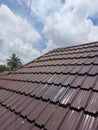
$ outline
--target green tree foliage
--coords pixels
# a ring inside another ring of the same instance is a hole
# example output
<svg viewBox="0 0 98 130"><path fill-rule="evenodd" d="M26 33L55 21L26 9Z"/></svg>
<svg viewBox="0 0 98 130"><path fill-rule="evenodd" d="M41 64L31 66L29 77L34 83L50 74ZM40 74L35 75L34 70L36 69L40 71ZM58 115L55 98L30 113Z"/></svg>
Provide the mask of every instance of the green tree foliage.
<svg viewBox="0 0 98 130"><path fill-rule="evenodd" d="M19 57L17 56L15 55L17 54L12 54L10 58L8 59L7 60L7 68L8 66L9 70L13 70L22 65L22 63Z"/></svg>
<svg viewBox="0 0 98 130"><path fill-rule="evenodd" d="M0 73L4 71L7 71L8 69L9 68L5 65L0 65Z"/></svg>

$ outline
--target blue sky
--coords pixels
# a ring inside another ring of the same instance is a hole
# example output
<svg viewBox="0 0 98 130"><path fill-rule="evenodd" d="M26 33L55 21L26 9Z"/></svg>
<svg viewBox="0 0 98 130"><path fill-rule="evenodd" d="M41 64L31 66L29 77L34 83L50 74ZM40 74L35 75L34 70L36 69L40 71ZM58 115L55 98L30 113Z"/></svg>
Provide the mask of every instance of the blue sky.
<svg viewBox="0 0 98 130"><path fill-rule="evenodd" d="M52 49L60 47L64 47L79 44L89 42L98 41L98 4L97 0L86 0L88 1L82 0L48 0L50 1L44 0L0 0L0 64L4 64L6 63L6 59L13 53L15 53L21 58L23 63L26 63L47 52ZM30 1L31 3L31 7L29 20L27 26L27 18L30 5Z"/></svg>

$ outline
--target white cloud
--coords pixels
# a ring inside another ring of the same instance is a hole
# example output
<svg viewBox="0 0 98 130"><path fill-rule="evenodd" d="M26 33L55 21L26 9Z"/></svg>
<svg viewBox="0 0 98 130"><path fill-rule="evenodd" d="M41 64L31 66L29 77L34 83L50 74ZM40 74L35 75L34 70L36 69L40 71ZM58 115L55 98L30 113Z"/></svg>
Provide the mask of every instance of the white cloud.
<svg viewBox="0 0 98 130"><path fill-rule="evenodd" d="M39 51L32 48L32 44L26 43L24 44L21 40L17 39L15 39L14 43L11 43L10 46L10 50L13 54L14 52L19 55L20 55L23 61L23 63L31 60L35 57L40 55L40 52Z"/></svg>
<svg viewBox="0 0 98 130"><path fill-rule="evenodd" d="M40 53L39 51L32 48L32 44L34 44L40 40L41 40L41 37L38 31L34 29L34 27L28 23L28 30L26 34L25 33L26 24L26 20L19 16L13 13L6 5L2 4L0 7L0 63L5 63L6 58L12 53L15 53L20 56L20 57L23 61L25 63L30 60L31 60L35 57L40 55ZM25 38L25 42L24 44L24 40Z"/></svg>
<svg viewBox="0 0 98 130"><path fill-rule="evenodd" d="M58 47L69 46L73 44L79 44L87 42L97 41L98 39L98 28L97 24L96 27L91 20L90 17L97 17L98 19L97 13L98 15L98 1L96 0L66 0L65 3L62 3L61 0L32 0L31 15L37 16L40 21L43 22L44 27L43 28L41 32L42 33L46 36L47 40L46 44L46 48L43 51L43 53L54 48ZM23 60L25 61L25 56L26 57L28 57L26 59L31 59L32 55L37 56L41 54L38 50L32 49L32 44L37 41L41 39L40 35L29 23L28 28L28 32L26 37L27 41L25 44L23 44L24 26L26 24L26 20L25 20L19 16L15 15L7 6L3 5L0 8L1 9L0 18L0 41L1 41L0 48L1 46L5 48L5 54L8 54L9 49L12 53L13 51L12 47L13 48L17 54L21 55ZM27 5L29 8L30 2L31 1L24 0L17 0L21 6ZM9 41L10 44L7 50L6 45ZM5 40L3 42L2 39L3 39ZM29 57L28 55L29 52Z"/></svg>
<svg viewBox="0 0 98 130"><path fill-rule="evenodd" d="M32 13L34 13L39 17L43 19L43 18L46 19L46 16L52 15L50 14L61 8L62 5L61 0L48 0L50 1L46 0L27 0L29 1L25 0L17 0L20 5L25 4L23 3L27 4L28 7L30 7L30 2L32 2L31 10L34 12Z"/></svg>
<svg viewBox="0 0 98 130"><path fill-rule="evenodd" d="M65 3L62 3L61 0L48 0L50 1L44 0L32 0L32 12L43 21L44 25L43 32L47 38L48 42L46 44L47 47L42 51L45 52L51 49L58 47L68 46L73 44L77 44L87 42L97 41L98 39L97 34L98 36L98 26L95 26L89 17L96 16L97 13L98 15L98 1L96 0L66 0ZM30 4L25 0L17 0L23 2L23 1L28 5Z"/></svg>
<svg viewBox="0 0 98 130"><path fill-rule="evenodd" d="M4 55L4 54L0 52L0 65L5 63L5 59L8 59L8 57Z"/></svg>
<svg viewBox="0 0 98 130"><path fill-rule="evenodd" d="M93 1L87 0L88 1L82 0L67 0L63 7L53 14L50 15L52 16L49 16L44 27L43 31L45 35L46 35L49 40L47 44L47 48L44 50L50 50L53 46L53 48L72 45L73 44L80 44L85 42L89 42L96 41L98 40L98 26L95 26L89 18L88 20L88 17L94 15L96 13L98 13L98 11L94 9L95 3L93 6ZM98 5L97 2L96 4Z"/></svg>

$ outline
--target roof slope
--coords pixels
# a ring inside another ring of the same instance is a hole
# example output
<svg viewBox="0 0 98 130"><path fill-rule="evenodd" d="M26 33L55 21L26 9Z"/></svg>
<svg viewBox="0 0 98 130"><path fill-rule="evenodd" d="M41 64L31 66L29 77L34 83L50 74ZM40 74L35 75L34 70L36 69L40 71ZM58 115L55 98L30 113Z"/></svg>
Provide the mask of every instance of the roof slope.
<svg viewBox="0 0 98 130"><path fill-rule="evenodd" d="M97 42L93 43L85 44L82 45L64 48L54 50L46 54L24 66L17 70L3 76L0 76L0 130L40 130L38 129L45 130L86 130L94 130L98 129L98 43Z"/></svg>

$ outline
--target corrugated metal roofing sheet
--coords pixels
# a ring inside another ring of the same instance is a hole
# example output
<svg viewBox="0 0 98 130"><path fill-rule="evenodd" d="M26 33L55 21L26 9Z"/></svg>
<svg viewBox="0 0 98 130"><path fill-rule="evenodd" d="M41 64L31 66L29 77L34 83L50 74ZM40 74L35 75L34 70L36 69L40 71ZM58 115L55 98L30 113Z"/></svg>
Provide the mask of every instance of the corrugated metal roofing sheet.
<svg viewBox="0 0 98 130"><path fill-rule="evenodd" d="M56 49L46 54L31 62L12 72L10 72L4 75L0 75L0 130L40 130L38 129L45 130L97 130L98 128L98 70L98 42L93 42L95 43L90 43L77 46L70 47L58 49Z"/></svg>

